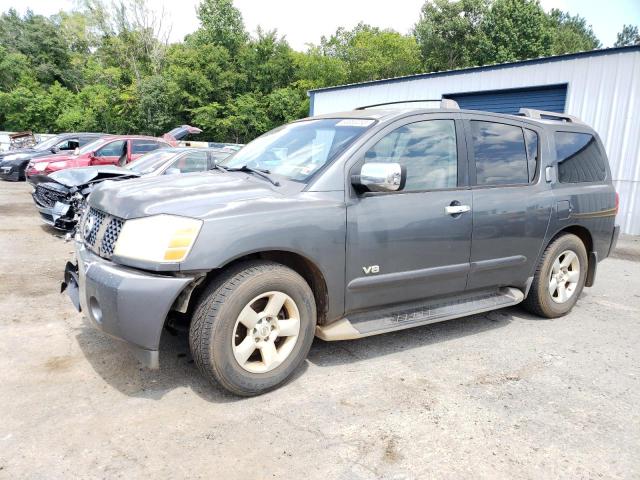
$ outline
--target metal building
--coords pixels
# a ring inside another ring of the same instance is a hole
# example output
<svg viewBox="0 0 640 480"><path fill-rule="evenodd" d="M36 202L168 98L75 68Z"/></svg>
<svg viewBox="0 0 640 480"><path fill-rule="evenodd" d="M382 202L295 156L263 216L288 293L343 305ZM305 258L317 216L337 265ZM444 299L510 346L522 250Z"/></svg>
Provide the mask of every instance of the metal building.
<svg viewBox="0 0 640 480"><path fill-rule="evenodd" d="M309 92L311 115L349 110L361 106L394 101L446 98L456 99L461 108L516 114L521 107L526 107L567 113L579 117L597 131L603 140L609 159L614 183L620 195L620 209L617 221L625 233L640 235L640 45L598 50L495 65L416 75L313 90Z"/></svg>

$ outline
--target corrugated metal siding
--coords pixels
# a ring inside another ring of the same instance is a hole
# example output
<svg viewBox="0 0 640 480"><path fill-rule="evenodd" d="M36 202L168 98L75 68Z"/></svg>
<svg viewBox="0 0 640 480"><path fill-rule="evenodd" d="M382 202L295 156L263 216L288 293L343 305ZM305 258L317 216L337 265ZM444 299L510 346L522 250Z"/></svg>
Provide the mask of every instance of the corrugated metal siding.
<svg viewBox="0 0 640 480"><path fill-rule="evenodd" d="M452 72L437 76L410 78L376 84L355 85L347 88L313 92L314 113L319 114L349 110L359 106L394 101L439 98L452 92L479 92L547 85L568 84L565 112L580 117L597 131L603 140L609 159L614 183L620 195L620 212L617 220L625 233L640 235L640 50L631 49L595 55L560 57L544 63L529 63L483 69L479 71Z"/></svg>
<svg viewBox="0 0 640 480"><path fill-rule="evenodd" d="M489 111L499 113L516 114L522 107L538 109L562 113L564 112L567 89L566 85L559 86L521 89L511 89L499 91L468 93L446 94L446 98L454 99L462 109Z"/></svg>

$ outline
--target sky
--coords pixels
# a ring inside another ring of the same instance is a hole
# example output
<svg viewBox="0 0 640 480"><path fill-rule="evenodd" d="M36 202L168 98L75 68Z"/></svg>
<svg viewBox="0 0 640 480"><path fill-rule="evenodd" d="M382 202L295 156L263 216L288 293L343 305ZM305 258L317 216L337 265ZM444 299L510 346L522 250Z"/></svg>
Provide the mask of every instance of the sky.
<svg viewBox="0 0 640 480"><path fill-rule="evenodd" d="M351 28L361 21L384 28L391 28L402 33L408 33L417 20L424 0L316 0L312 2L305 0L233 0L241 12L248 30L253 33L258 25L268 30L277 29L280 34L285 36L292 47L298 50L305 50L308 43L318 44L322 35L329 36L340 26ZM640 0L540 0L545 10L557 8L585 17L605 48L612 46L624 23L640 25ZM155 10L163 10L172 23L170 40L179 41L199 26L194 9L200 0L148 0ZM22 13L28 8L39 14L49 15L61 10L70 10L74 4L74 0L0 0L0 11L5 11L12 7Z"/></svg>

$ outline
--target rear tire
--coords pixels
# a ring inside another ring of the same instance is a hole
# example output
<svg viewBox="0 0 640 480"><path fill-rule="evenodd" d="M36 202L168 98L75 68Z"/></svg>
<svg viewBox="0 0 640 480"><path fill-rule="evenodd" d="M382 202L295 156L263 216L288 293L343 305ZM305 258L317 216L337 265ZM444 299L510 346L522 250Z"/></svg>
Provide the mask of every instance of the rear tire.
<svg viewBox="0 0 640 480"><path fill-rule="evenodd" d="M280 264L266 261L252 261L241 263L224 272L211 283L202 294L194 312L189 334L190 348L196 365L209 380L217 382L232 393L242 396L252 396L262 394L283 384L305 360L313 340L316 322L316 307L313 293L304 279L294 271Z"/></svg>
<svg viewBox="0 0 640 480"><path fill-rule="evenodd" d="M573 307L577 301L584 286L587 272L588 260L586 249L580 238L572 234L564 234L553 241L546 249L537 267L529 294L523 303L524 308L537 315L547 318L555 318L567 314Z"/></svg>

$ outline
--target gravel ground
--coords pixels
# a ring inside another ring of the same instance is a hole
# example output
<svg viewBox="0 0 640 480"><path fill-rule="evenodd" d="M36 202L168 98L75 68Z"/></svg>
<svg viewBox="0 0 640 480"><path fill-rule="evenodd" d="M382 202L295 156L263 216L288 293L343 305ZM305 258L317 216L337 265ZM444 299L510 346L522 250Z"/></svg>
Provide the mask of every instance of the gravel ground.
<svg viewBox="0 0 640 480"><path fill-rule="evenodd" d="M623 238L614 257L600 264L595 288L586 289L577 307L565 318L545 321L514 308L355 341L326 343L316 339L307 362L294 380L279 390L257 398L239 399L202 380L189 355L186 334L164 335L161 371L142 370L123 345L88 327L64 295L58 293L64 264L73 248L40 223L26 185L1 182L0 193L0 478L219 478L230 479L303 478L307 479L532 478L638 478L640 474L640 239Z"/></svg>

